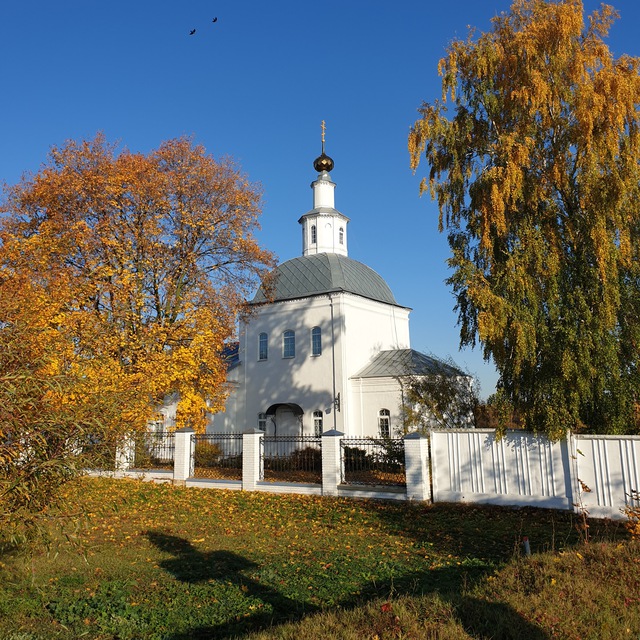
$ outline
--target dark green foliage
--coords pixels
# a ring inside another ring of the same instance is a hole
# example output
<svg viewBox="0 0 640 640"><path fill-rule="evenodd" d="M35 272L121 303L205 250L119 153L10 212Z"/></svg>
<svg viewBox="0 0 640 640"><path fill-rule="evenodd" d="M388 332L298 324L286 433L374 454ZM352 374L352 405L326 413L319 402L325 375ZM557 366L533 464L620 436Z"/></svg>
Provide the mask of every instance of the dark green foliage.
<svg viewBox="0 0 640 640"><path fill-rule="evenodd" d="M468 428L476 425L475 420L479 404L477 381L468 373L461 372L452 360L442 363L442 372L433 374L405 376L400 379L403 390L403 402L402 407L404 432L415 431L425 432L430 428Z"/></svg>
<svg viewBox="0 0 640 640"><path fill-rule="evenodd" d="M382 452L378 454L382 471L396 472L404 469L405 463L405 453L403 440L399 438L383 438L377 441L382 448Z"/></svg>
<svg viewBox="0 0 640 640"><path fill-rule="evenodd" d="M353 447L345 446L343 450L345 471L358 471L370 467L367 461L369 457L365 450L357 447Z"/></svg>
<svg viewBox="0 0 640 640"><path fill-rule="evenodd" d="M290 460L291 468L295 470L300 469L321 472L322 468L322 452L320 448L316 447L306 447L302 449L298 449L289 456Z"/></svg>

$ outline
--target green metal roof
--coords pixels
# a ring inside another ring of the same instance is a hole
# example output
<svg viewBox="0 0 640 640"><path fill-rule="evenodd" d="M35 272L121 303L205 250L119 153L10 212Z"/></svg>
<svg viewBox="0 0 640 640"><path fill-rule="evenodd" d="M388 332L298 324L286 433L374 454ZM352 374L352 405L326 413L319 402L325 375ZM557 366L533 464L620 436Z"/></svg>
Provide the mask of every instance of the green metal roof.
<svg viewBox="0 0 640 640"><path fill-rule="evenodd" d="M466 374L454 367L438 359L411 349L382 350L362 369L352 377L359 378L394 377L413 375L419 376L434 375L441 375L453 377L466 376Z"/></svg>
<svg viewBox="0 0 640 640"><path fill-rule="evenodd" d="M262 285L253 299L252 304L301 298L333 292L348 292L370 299L398 306L393 294L383 278L369 267L346 256L330 253L321 253L291 259L278 266L271 274L273 290L272 297L266 298Z"/></svg>

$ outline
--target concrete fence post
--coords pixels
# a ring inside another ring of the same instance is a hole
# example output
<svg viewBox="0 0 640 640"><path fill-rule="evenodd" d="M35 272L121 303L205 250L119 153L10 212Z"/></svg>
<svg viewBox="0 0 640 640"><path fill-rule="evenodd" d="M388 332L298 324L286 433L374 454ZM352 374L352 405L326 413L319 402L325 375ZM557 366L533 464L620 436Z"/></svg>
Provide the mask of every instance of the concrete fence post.
<svg viewBox="0 0 640 640"><path fill-rule="evenodd" d="M564 454L567 461L567 473L568 477L566 482L567 488L568 508L579 514L581 501L581 489L579 473L580 463L579 456L584 455L578 451L576 438L571 430L567 428L565 441L563 443L565 450Z"/></svg>
<svg viewBox="0 0 640 640"><path fill-rule="evenodd" d="M322 433L322 495L334 496L338 496L338 487L341 483L342 471L341 440L345 433L335 430L330 430Z"/></svg>
<svg viewBox="0 0 640 640"><path fill-rule="evenodd" d="M126 471L134 467L135 461L135 439L129 435L116 447L116 454L115 467L116 471Z"/></svg>
<svg viewBox="0 0 640 640"><path fill-rule="evenodd" d="M193 439L191 438L196 432L190 427L185 427L174 432L174 471L173 478L174 484L181 485L185 485L187 479L194 475Z"/></svg>
<svg viewBox="0 0 640 640"><path fill-rule="evenodd" d="M408 500L430 501L429 454L428 437L419 433L415 432L404 437L405 457L406 481L406 495Z"/></svg>
<svg viewBox="0 0 640 640"><path fill-rule="evenodd" d="M254 428L243 432L242 472L242 490L247 491L255 491L258 483L263 475L263 469L264 459L262 453L261 441L264 435L264 431Z"/></svg>

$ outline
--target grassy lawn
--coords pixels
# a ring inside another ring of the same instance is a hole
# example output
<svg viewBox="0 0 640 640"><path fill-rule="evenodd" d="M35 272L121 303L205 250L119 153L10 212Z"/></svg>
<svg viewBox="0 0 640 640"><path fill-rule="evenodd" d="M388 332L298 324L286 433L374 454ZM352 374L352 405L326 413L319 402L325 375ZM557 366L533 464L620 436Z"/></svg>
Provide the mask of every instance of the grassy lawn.
<svg viewBox="0 0 640 640"><path fill-rule="evenodd" d="M576 515L546 510L400 503L177 488L132 481L85 478L65 488L65 527L50 524L50 544L31 553L5 551L0 559L0 639L29 640L40 638L159 639L224 638L367 639L448 638L597 639L640 638L640 544L627 540L621 523L591 522L591 543L581 543ZM520 540L527 535L534 555L522 557Z"/></svg>

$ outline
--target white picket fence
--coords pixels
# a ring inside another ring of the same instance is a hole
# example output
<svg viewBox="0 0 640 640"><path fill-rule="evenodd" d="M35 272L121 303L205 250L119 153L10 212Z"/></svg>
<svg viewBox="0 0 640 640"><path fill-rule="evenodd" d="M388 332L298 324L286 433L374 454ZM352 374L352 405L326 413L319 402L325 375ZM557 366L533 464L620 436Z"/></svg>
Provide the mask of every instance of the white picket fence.
<svg viewBox="0 0 640 640"><path fill-rule="evenodd" d="M472 429L435 431L431 433L433 502L471 502L506 505L585 510L593 517L621 518L625 507L633 504L632 492L640 490L640 436L567 435L567 439L552 443L546 437L518 431L509 431L503 439L497 439L494 430Z"/></svg>

